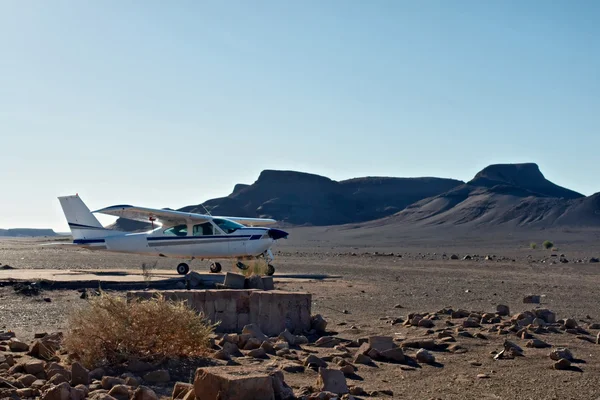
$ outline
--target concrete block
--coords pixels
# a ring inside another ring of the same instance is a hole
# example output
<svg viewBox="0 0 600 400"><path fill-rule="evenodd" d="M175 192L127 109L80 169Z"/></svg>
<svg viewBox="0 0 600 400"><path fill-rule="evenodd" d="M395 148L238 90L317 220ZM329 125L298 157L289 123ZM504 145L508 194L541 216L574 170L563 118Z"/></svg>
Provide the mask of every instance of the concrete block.
<svg viewBox="0 0 600 400"><path fill-rule="evenodd" d="M224 284L226 286L233 289L244 289L245 281L246 279L244 275L227 272L225 277Z"/></svg>
<svg viewBox="0 0 600 400"><path fill-rule="evenodd" d="M239 313L237 316L237 331L239 332L243 330L244 326L248 325L250 320L250 314L248 313Z"/></svg>
<svg viewBox="0 0 600 400"><path fill-rule="evenodd" d="M369 336L369 345L371 349L375 349L380 353L394 348L396 347L391 336Z"/></svg>
<svg viewBox="0 0 600 400"><path fill-rule="evenodd" d="M346 381L346 379L342 371L335 369L319 368L319 375L317 381L317 388L322 391L331 392L337 394L343 394L348 393L349 390Z"/></svg>
<svg viewBox="0 0 600 400"><path fill-rule="evenodd" d="M261 400L275 400L274 391L271 377L267 373L258 371L253 366L226 366L224 367L217 367L199 368L196 372L194 387L196 398L201 399L240 400L248 399Z"/></svg>
<svg viewBox="0 0 600 400"><path fill-rule="evenodd" d="M222 321L216 329L217 332L240 332L245 325L255 324L268 336L277 336L286 329L296 334L310 330L311 295L307 293L288 292L275 290L265 291L251 289L237 290L229 289L215 290L184 290L150 291L132 291L127 294L128 302L137 299L149 299L160 293L168 300L185 301L188 306L200 313L212 323Z"/></svg>
<svg viewBox="0 0 600 400"><path fill-rule="evenodd" d="M262 279L262 282L264 290L274 290L274 284L273 277L271 276L264 276L260 279Z"/></svg>

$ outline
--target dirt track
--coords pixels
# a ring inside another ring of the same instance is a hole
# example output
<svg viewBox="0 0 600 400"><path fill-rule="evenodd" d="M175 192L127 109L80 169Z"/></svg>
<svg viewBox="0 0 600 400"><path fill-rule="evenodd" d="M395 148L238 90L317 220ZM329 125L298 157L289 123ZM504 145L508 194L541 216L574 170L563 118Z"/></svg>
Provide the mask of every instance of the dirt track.
<svg viewBox="0 0 600 400"><path fill-rule="evenodd" d="M276 265L281 273L330 274L329 279L278 283L279 288L310 291L313 295L313 313L321 313L329 322L329 328L338 332L340 337L352 339L373 334L403 337L424 336L426 329L390 324L389 318L405 317L412 312L436 312L444 307L463 308L471 311L494 312L496 304L508 304L512 313L536 308L535 304L523 304L522 299L527 294L542 295L542 306L555 311L558 318L574 317L583 328L592 322L600 322L600 264L588 264L587 259L600 253L593 245L563 246L560 251L570 262L561 263L546 250L533 250L511 244L495 249L493 261L486 261L480 247L451 248L461 256L479 254L479 258L471 260L449 260L450 252L442 248L433 251L415 247L401 250L390 248L385 253L395 251L394 255L374 255L372 249L330 246L327 250L286 244L280 248ZM457 337L457 342L468 350L464 355L445 352L435 353L440 367L407 368L399 365L380 363L377 368L360 366L358 375L364 380L355 383L369 390L392 389L396 398L427 399L491 398L522 399L561 398L600 399L600 346L578 339L569 334L539 335L553 346L566 345L584 362L576 365L582 372L553 370L547 349L525 349L526 357L510 360L494 361L490 352L500 350L505 336L484 332L488 340ZM0 244L0 262L18 268L76 268L91 269L108 268L139 269L142 262L157 262L157 268L174 268L174 260L89 252L84 250L41 248L35 242L24 240L2 240ZM42 296L29 298L15 295L11 288L0 288L2 299L0 325L26 335L41 330L63 329L68 310L82 302L75 291L47 291ZM317 375L307 372L303 374L286 374L286 381L297 387L314 383ZM524 347L525 341L511 334L510 339ZM192 268L203 269L204 265L194 260ZM476 379L480 373L488 374L490 379ZM436 321L436 328L443 328L445 320ZM41 297L51 297L51 303L43 301ZM471 360L482 364L473 367ZM598 331L590 330L594 338ZM579 258L587 262L576 263ZM404 308L394 308L398 304Z"/></svg>

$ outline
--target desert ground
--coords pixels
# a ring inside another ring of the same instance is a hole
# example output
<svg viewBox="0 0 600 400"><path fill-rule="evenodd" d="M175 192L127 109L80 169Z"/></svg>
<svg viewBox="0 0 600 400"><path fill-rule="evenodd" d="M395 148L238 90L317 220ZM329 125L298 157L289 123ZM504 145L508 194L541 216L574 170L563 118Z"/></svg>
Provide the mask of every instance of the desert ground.
<svg viewBox="0 0 600 400"><path fill-rule="evenodd" d="M431 351L435 358L434 364L377 362L372 365L356 364L358 371L346 380L349 385L361 386L366 392L379 391L370 396L355 396L359 398L391 398L418 399L600 399L600 344L596 344L600 319L600 263L589 262L600 255L596 232L544 232L490 236L465 233L439 240L425 234L419 237L407 235L396 241L391 235L376 239L318 229L298 228L289 239L276 247L275 288L293 291L306 291L312 294L312 314L320 314L328 321L327 330L334 337L351 340L377 335L392 336L399 344L415 338L441 339L440 331L449 332L455 340L451 349ZM142 262L158 270L174 269L177 260L42 246L49 239L4 239L0 241L0 263L17 269L118 270L140 273ZM0 330L11 330L24 340L31 340L35 333L66 330L69 312L85 303L76 289L43 290L37 297L15 293L14 286L3 284L0 288ZM531 335L553 346L549 348L531 348L514 332L497 333L491 324L463 329L472 335L460 333L463 320L441 312L445 309L464 310L480 314L496 312L498 304L510 306L510 316L540 308L552 309L558 320L573 318L579 328L578 332L538 330ZM317 373L307 367L303 373L285 372L285 381L298 393L303 387L316 385ZM568 347L576 360L568 370L555 370L548 354L557 347ZM413 313L424 314L435 313L431 329L402 324ZM506 339L522 347L524 356L495 360ZM299 352L299 357L313 353L326 359L335 350L306 345ZM206 272L209 264L195 259L190 265L193 270ZM526 295L540 295L541 304L526 304L523 300ZM551 237L557 250L543 249L542 241ZM286 361L271 357L259 363L274 363ZM417 350L407 347L404 354L413 358ZM234 266L223 262L224 271L236 271ZM530 242L537 242L537 249L530 248ZM167 396L168 387L162 393Z"/></svg>

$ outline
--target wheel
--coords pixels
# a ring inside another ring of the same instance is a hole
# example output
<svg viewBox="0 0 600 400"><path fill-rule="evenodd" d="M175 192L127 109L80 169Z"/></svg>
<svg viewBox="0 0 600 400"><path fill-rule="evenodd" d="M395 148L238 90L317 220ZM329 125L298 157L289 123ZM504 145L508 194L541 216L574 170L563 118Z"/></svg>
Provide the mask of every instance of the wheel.
<svg viewBox="0 0 600 400"><path fill-rule="evenodd" d="M245 270L249 268L249 266L239 261L236 264L237 267L242 270Z"/></svg>
<svg viewBox="0 0 600 400"><path fill-rule="evenodd" d="M210 272L212 273L216 273L220 272L222 268L220 263L216 262L212 263L211 262L210 268Z"/></svg>
<svg viewBox="0 0 600 400"><path fill-rule="evenodd" d="M275 267L273 265L269 264L268 265L267 270L267 274L268 276L272 276L275 272Z"/></svg>
<svg viewBox="0 0 600 400"><path fill-rule="evenodd" d="M184 275L188 273L189 272L189 268L188 264L184 263L180 263L177 267L177 272L182 275Z"/></svg>

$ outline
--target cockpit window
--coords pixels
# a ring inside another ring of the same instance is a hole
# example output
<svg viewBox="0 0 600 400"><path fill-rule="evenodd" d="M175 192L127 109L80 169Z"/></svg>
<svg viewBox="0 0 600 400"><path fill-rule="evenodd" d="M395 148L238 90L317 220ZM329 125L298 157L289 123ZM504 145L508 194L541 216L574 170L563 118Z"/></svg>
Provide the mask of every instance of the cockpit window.
<svg viewBox="0 0 600 400"><path fill-rule="evenodd" d="M167 229L163 232L165 235L172 236L187 236L187 225L178 225Z"/></svg>
<svg viewBox="0 0 600 400"><path fill-rule="evenodd" d="M194 225L193 228L193 236L207 236L212 235L214 234L214 230L213 226L210 222L206 222L206 223Z"/></svg>
<svg viewBox="0 0 600 400"><path fill-rule="evenodd" d="M228 234L233 232L239 229L244 227L244 225L235 222L230 220L222 219L213 219L213 222L222 230L226 233Z"/></svg>

